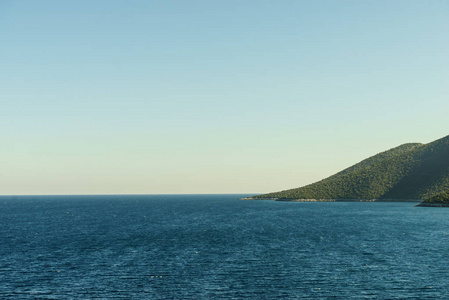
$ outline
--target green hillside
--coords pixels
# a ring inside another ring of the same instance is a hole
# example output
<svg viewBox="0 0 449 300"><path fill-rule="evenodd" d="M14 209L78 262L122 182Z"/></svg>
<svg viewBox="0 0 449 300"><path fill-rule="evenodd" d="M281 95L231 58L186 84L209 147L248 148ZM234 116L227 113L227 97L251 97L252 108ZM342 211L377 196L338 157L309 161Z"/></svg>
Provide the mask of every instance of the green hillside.
<svg viewBox="0 0 449 300"><path fill-rule="evenodd" d="M430 198L423 201L423 204L429 203L432 204L444 204L449 205L449 190L447 191Z"/></svg>
<svg viewBox="0 0 449 300"><path fill-rule="evenodd" d="M251 197L253 199L273 198L286 199L427 199L449 189L449 136L427 144L406 144L378 154L321 181L303 187Z"/></svg>

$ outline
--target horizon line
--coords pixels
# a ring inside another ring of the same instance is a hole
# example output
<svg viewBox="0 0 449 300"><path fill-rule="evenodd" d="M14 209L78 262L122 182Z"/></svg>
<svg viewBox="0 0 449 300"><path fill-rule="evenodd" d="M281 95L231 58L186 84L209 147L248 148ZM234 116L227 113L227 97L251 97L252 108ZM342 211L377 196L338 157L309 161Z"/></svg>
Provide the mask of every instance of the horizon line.
<svg viewBox="0 0 449 300"><path fill-rule="evenodd" d="M109 193L100 193L96 194L95 193L91 194L0 194L0 197L8 197L31 196L159 196L168 195L166 196L175 195L244 195L249 194L253 195L262 194L264 193L156 193L152 194L142 193L144 194L136 193L120 193L116 194L112 193L108 194Z"/></svg>

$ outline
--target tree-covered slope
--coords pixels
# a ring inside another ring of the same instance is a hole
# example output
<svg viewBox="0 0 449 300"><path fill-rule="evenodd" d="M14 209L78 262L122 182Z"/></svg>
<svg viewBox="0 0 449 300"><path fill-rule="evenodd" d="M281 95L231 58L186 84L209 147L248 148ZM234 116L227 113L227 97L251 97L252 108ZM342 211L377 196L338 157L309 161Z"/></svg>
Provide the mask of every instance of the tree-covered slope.
<svg viewBox="0 0 449 300"><path fill-rule="evenodd" d="M449 190L447 191L430 198L423 201L424 204L428 203L433 204L444 204L449 205Z"/></svg>
<svg viewBox="0 0 449 300"><path fill-rule="evenodd" d="M321 181L299 188L251 197L255 199L268 198L291 199L424 199L429 198L449 189L449 136L428 144L406 144L374 156Z"/></svg>
<svg viewBox="0 0 449 300"><path fill-rule="evenodd" d="M420 143L408 143L403 145L402 145L380 153L364 160L332 176L327 179L329 179L343 175L353 172L358 171L377 164L387 159L403 154L412 150L419 146L424 145Z"/></svg>

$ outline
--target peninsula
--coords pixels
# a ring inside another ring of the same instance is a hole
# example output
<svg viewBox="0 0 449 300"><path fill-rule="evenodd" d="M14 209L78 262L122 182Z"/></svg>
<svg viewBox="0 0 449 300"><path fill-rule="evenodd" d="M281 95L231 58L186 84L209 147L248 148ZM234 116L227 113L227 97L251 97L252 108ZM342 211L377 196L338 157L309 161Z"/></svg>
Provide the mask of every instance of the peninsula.
<svg viewBox="0 0 449 300"><path fill-rule="evenodd" d="M449 190L449 136L448 136L427 144L413 143L405 144L370 157L332 176L312 184L297 188L249 197L244 199L251 200L301 201L404 201L417 202L427 199L425 203L431 203L433 198Z"/></svg>
<svg viewBox="0 0 449 300"><path fill-rule="evenodd" d="M449 190L447 191L425 200L416 206L427 207L449 207Z"/></svg>

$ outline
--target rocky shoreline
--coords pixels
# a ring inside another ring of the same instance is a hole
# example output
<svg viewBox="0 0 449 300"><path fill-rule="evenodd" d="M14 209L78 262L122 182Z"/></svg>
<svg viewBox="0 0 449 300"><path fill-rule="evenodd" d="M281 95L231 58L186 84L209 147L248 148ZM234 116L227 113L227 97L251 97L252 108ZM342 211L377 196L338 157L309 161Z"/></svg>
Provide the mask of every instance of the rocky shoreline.
<svg viewBox="0 0 449 300"><path fill-rule="evenodd" d="M414 206L419 207L449 207L449 204L441 203L430 203L422 202Z"/></svg>
<svg viewBox="0 0 449 300"><path fill-rule="evenodd" d="M268 200L286 202L420 202L423 200L419 199L303 199L281 198L254 198L248 197L246 198L242 198L239 200Z"/></svg>

